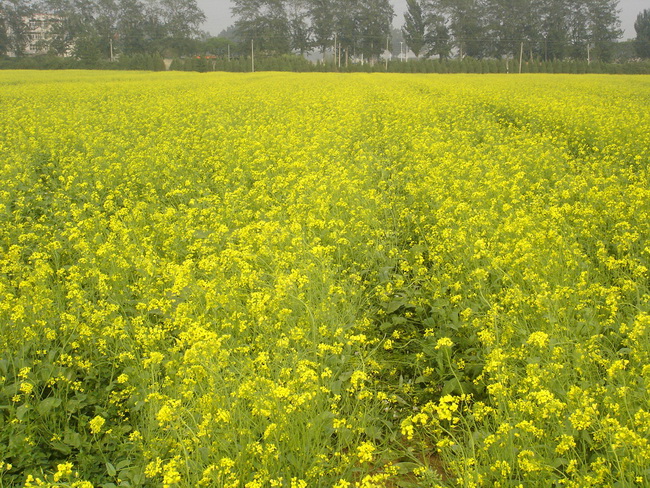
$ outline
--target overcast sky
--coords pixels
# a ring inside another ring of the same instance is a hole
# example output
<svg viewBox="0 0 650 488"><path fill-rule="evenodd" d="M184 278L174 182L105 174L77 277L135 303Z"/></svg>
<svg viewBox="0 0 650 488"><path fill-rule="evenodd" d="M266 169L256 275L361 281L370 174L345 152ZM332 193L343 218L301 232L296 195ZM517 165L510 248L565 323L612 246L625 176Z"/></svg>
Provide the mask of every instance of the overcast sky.
<svg viewBox="0 0 650 488"><path fill-rule="evenodd" d="M214 35L218 35L221 31L229 26L234 22L230 12L231 4L230 0L197 0L199 7L206 13L207 21L202 28ZM647 0L619 0L619 7L621 11L621 15L622 27L625 32L622 39L634 38L636 35L633 25L638 13L645 9L650 8L650 2ZM399 28L404 22L403 14L406 4L406 0L392 0L395 8L396 16L394 19L394 25Z"/></svg>

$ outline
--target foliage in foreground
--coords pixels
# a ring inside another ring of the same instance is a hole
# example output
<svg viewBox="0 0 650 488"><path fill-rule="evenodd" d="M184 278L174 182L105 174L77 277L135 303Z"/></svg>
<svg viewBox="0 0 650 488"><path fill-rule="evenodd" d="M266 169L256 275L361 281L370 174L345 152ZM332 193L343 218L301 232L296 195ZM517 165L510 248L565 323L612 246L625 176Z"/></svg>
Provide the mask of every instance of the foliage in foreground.
<svg viewBox="0 0 650 488"><path fill-rule="evenodd" d="M650 84L645 77L428 77L391 75L221 75L68 72L63 74L7 72L1 74L0 190L0 486L326 487L461 486L640 486L648 482L650 463L648 395L650 314L648 299L649 237Z"/></svg>

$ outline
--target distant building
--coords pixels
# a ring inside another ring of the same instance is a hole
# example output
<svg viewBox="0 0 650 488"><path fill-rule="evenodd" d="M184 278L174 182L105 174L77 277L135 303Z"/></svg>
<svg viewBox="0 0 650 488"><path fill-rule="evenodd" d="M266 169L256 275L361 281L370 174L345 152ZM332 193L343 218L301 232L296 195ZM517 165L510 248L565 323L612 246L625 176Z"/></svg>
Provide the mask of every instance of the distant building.
<svg viewBox="0 0 650 488"><path fill-rule="evenodd" d="M46 54L50 49L50 44L57 34L57 27L61 26L63 19L57 15L37 13L22 18L25 29L24 34L25 43L23 50L23 54L28 56L33 55ZM71 49L68 49L63 56L71 56ZM7 54L12 57L16 56L16 52L8 52ZM7 35L11 36L10 29Z"/></svg>
<svg viewBox="0 0 650 488"><path fill-rule="evenodd" d="M44 14L36 14L23 18L27 28L26 31L27 44L25 47L25 54L30 55L43 54L47 52L49 42L52 37L53 30L61 23L61 19L57 17Z"/></svg>

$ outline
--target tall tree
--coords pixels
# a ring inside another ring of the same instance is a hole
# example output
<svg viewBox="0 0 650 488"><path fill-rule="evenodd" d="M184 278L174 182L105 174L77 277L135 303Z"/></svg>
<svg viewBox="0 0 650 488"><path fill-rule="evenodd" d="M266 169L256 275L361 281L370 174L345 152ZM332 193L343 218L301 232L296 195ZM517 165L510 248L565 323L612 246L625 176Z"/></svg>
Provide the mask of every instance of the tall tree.
<svg viewBox="0 0 650 488"><path fill-rule="evenodd" d="M335 17L333 13L335 5L333 0L310 0L308 5L309 17L311 24L311 32L313 36L313 40L314 44L324 56L326 49L333 45L333 39L335 30Z"/></svg>
<svg viewBox="0 0 650 488"><path fill-rule="evenodd" d="M445 19L444 23L448 28L452 36L460 57L468 56L480 58L486 54L485 33L485 27L487 19L484 0L428 0L425 9L431 19L437 19L438 29L443 30L439 17L441 16Z"/></svg>
<svg viewBox="0 0 650 488"><path fill-rule="evenodd" d="M253 40L256 49L264 52L277 54L288 53L291 49L289 21L283 0L233 0L232 14L237 18L235 25L243 41L250 44Z"/></svg>
<svg viewBox="0 0 650 488"><path fill-rule="evenodd" d="M636 55L642 58L650 58L650 9L646 9L638 14L636 21L634 25L636 33L634 44Z"/></svg>
<svg viewBox="0 0 650 488"><path fill-rule="evenodd" d="M159 0L158 4L159 20L160 24L155 26L161 35L161 39L156 43L160 52L166 57L172 57L196 54L196 50L200 50L197 37L200 32L199 27L205 19L205 15L198 7L195 0Z"/></svg>
<svg viewBox="0 0 650 488"><path fill-rule="evenodd" d="M389 37L391 28L392 20L394 16L394 10L389 0L363 0L360 5L358 21L360 38L359 49L364 58L372 60L376 60L385 49L385 40Z"/></svg>
<svg viewBox="0 0 650 488"><path fill-rule="evenodd" d="M6 55L10 49L9 42L9 29L7 15L3 8L0 12L0 55Z"/></svg>
<svg viewBox="0 0 650 488"><path fill-rule="evenodd" d="M309 11L309 4L308 0L287 0L287 14L290 30L291 46L293 50L297 51L302 55L312 50L311 33L311 29L308 23Z"/></svg>
<svg viewBox="0 0 650 488"><path fill-rule="evenodd" d="M535 8L536 0L486 0L484 7L485 16L486 38L490 40L489 54L499 56L513 56L519 53L522 41L527 49L532 48L539 31L535 25L539 18Z"/></svg>
<svg viewBox="0 0 650 488"><path fill-rule="evenodd" d="M117 36L117 28L119 17L119 5L116 0L96 0L94 18L94 26L98 41L98 46L103 57L108 58L111 54L111 47Z"/></svg>
<svg viewBox="0 0 650 488"><path fill-rule="evenodd" d="M436 56L441 59L446 59L450 57L452 46L452 39L450 30L447 25L445 17L441 15L430 15L427 19L428 30L426 38L427 56Z"/></svg>
<svg viewBox="0 0 650 488"><path fill-rule="evenodd" d="M354 56L361 55L359 47L360 43L360 30L362 3L361 1L342 0L333 0L334 9L335 35L337 43L337 50L343 51L346 50L350 54Z"/></svg>
<svg viewBox="0 0 650 488"><path fill-rule="evenodd" d="M426 43L426 25L422 7L419 0L407 0L407 10L404 16L405 22L402 28L403 37L411 51L418 57L419 57Z"/></svg>
<svg viewBox="0 0 650 488"><path fill-rule="evenodd" d="M46 11L61 18L61 23L52 33L50 44L51 50L63 55L74 46L77 56L89 60L97 56L95 50L99 50L99 57L108 58L111 53L111 45L114 52L120 51L124 54L131 55L141 53L161 53L173 46L172 53L183 54L188 51L187 47L199 33L199 26L205 19L204 13L199 9L195 0L44 0L43 5Z"/></svg>
<svg viewBox="0 0 650 488"><path fill-rule="evenodd" d="M163 15L162 8L158 0L141 0L143 21L142 28L147 46L147 50L160 53L165 49L167 33L167 30L163 20Z"/></svg>
<svg viewBox="0 0 650 488"><path fill-rule="evenodd" d="M27 27L25 19L32 11L32 4L27 0L0 0L0 54L12 54L20 57L24 52L29 41L27 33Z"/></svg>
<svg viewBox="0 0 650 488"><path fill-rule="evenodd" d="M566 0L540 0L538 4L539 20L539 30L540 38L539 54L540 58L546 61L565 58L568 53L569 34L568 23L569 15L568 11L569 7Z"/></svg>
<svg viewBox="0 0 650 488"><path fill-rule="evenodd" d="M590 58L608 62L612 60L614 44L621 36L620 21L618 17L618 0L590 0L588 3L588 41L592 47L590 51Z"/></svg>
<svg viewBox="0 0 650 488"><path fill-rule="evenodd" d="M119 0L119 16L117 20L117 34L116 38L118 47L125 55L132 55L146 52L148 44L146 38L144 5L138 0Z"/></svg>
<svg viewBox="0 0 650 488"><path fill-rule="evenodd" d="M196 0L160 0L161 15L162 21L166 31L167 36L173 39L189 39L195 37L199 32L199 28L206 18L204 13L198 6Z"/></svg>
<svg viewBox="0 0 650 488"><path fill-rule="evenodd" d="M584 59L589 58L610 61L613 51L613 43L621 36L620 23L618 16L618 0L568 0L568 21L569 55L575 59Z"/></svg>
<svg viewBox="0 0 650 488"><path fill-rule="evenodd" d="M426 56L437 56L440 58L445 58L449 57L453 46L452 35L449 25L451 17L449 8L446 0L421 0L422 7L426 29Z"/></svg>
<svg viewBox="0 0 650 488"><path fill-rule="evenodd" d="M574 59L586 59L588 54L589 44L588 19L588 4L582 0L567 0L568 10L567 25L568 41L568 55Z"/></svg>
<svg viewBox="0 0 650 488"><path fill-rule="evenodd" d="M77 5L71 0L45 0L42 6L46 13L53 15L61 21L53 26L50 32L49 47L49 51L57 55L65 55L70 53L75 43L75 38L80 37L92 20L92 16L86 8L80 12Z"/></svg>

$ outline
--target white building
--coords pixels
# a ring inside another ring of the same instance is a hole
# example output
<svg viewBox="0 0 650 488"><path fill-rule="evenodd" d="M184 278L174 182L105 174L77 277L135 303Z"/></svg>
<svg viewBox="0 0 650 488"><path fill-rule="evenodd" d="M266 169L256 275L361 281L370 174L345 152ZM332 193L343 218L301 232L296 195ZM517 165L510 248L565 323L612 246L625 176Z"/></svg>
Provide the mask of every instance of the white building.
<svg viewBox="0 0 650 488"><path fill-rule="evenodd" d="M36 55L48 53L49 44L56 34L56 28L60 26L63 20L61 17L49 14L36 13L29 16L23 17L23 23L25 27L25 43L23 53L26 55ZM7 54L12 57L16 55L13 51ZM11 30L7 33L11 37ZM70 54L67 51L66 56Z"/></svg>

